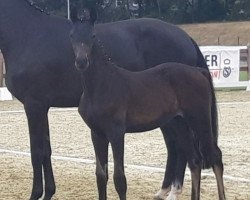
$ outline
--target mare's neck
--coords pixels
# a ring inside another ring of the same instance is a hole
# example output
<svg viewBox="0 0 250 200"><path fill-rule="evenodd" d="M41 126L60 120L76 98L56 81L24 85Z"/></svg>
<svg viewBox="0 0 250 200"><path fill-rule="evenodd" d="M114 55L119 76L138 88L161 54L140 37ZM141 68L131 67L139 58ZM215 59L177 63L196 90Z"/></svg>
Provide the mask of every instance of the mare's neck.
<svg viewBox="0 0 250 200"><path fill-rule="evenodd" d="M40 26L41 22L41 16L46 15L31 5L25 0L1 0L0 3L0 48L4 51L9 48L13 48L12 44L25 44L28 38L33 34L38 34L34 31Z"/></svg>
<svg viewBox="0 0 250 200"><path fill-rule="evenodd" d="M102 90L110 89L114 84L119 84L122 80L124 76L123 75L122 71L126 72L124 71L126 70L122 69L114 64L109 56L106 54L105 49L102 45L100 41L96 41L93 46L90 59L91 59L90 65L86 71L82 73L83 79L82 78L83 82L84 92L89 91L90 93L98 89L102 88Z"/></svg>

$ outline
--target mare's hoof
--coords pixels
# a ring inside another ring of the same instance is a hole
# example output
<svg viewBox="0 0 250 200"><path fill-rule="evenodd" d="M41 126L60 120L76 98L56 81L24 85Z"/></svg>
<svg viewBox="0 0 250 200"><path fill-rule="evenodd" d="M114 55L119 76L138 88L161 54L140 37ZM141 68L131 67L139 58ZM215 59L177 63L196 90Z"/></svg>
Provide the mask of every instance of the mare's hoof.
<svg viewBox="0 0 250 200"><path fill-rule="evenodd" d="M167 197L170 190L169 188L165 188L167 189L162 189L157 192L154 197L154 200L165 200Z"/></svg>
<svg viewBox="0 0 250 200"><path fill-rule="evenodd" d="M45 200L51 200L52 197L46 197L46 196L42 199Z"/></svg>
<svg viewBox="0 0 250 200"><path fill-rule="evenodd" d="M43 193L41 192L33 192L30 198L28 199L31 200L38 200L42 197Z"/></svg>
<svg viewBox="0 0 250 200"><path fill-rule="evenodd" d="M175 185L172 185L171 190L169 194L166 199L167 200L178 200L178 194L179 196L182 192L182 186L177 184L178 185L173 186Z"/></svg>

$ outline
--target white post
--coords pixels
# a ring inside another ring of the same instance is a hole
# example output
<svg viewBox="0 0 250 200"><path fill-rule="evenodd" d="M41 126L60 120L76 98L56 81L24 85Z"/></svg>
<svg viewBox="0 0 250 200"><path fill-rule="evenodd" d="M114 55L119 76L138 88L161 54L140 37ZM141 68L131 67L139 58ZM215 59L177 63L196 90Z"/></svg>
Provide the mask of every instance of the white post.
<svg viewBox="0 0 250 200"><path fill-rule="evenodd" d="M68 19L70 19L70 0L67 0L67 7Z"/></svg>
<svg viewBox="0 0 250 200"><path fill-rule="evenodd" d="M248 43L247 46L247 57L248 71L248 79L250 82L250 43Z"/></svg>
<svg viewBox="0 0 250 200"><path fill-rule="evenodd" d="M248 53L247 51L247 57L248 71L248 79L249 83L246 89L246 91L250 91L250 43L247 44L247 49Z"/></svg>
<svg viewBox="0 0 250 200"><path fill-rule="evenodd" d="M3 57L0 49L0 87L3 87L3 83L4 75L3 77L4 70L3 72L3 67L4 63L3 65L4 60L3 62Z"/></svg>

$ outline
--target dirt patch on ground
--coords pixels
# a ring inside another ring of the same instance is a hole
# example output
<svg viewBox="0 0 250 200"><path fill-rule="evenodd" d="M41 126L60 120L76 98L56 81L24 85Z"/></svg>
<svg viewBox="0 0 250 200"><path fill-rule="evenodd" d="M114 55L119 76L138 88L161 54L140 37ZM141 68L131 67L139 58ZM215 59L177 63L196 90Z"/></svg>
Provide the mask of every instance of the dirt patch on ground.
<svg viewBox="0 0 250 200"><path fill-rule="evenodd" d="M250 92L240 91L233 92L217 92L218 107L219 113L219 126L220 132L219 141L219 145L223 153L223 159L225 167L225 183L227 200L243 200L250 199L250 183L249 179L250 175L250 124L247 119L250 119ZM0 116L1 120L0 127L1 132L0 149L19 151L12 153L0 153L0 200L5 200L28 199L31 190L32 182L32 169L29 156L17 154L17 152L29 152L29 143L27 121L21 104L16 101L0 102ZM76 110L52 111L49 114L53 155L75 158L94 160L94 153L90 137L89 130L79 116ZM87 164L79 162L53 159L53 167L55 175L57 190L56 194L53 199L60 200L68 200L97 199L97 192L95 180L95 166L92 164ZM125 156L125 163L131 165L142 165L160 168L164 168L167 156L165 146L160 132L157 128L156 130L144 133L126 135ZM164 173L160 171L139 170L132 167L126 167L126 173L128 184L128 194L127 199L132 200L142 200L153 199L154 194L159 190ZM211 175L212 171L207 169L202 177L201 192L201 199L205 200L218 199L215 178ZM111 164L109 168L110 181L108 187L108 199L114 200L118 199L112 180L112 175L113 169ZM183 193L180 197L181 200L186 200L190 199L191 187L189 174L186 174ZM110 160L112 163L112 155L110 150Z"/></svg>

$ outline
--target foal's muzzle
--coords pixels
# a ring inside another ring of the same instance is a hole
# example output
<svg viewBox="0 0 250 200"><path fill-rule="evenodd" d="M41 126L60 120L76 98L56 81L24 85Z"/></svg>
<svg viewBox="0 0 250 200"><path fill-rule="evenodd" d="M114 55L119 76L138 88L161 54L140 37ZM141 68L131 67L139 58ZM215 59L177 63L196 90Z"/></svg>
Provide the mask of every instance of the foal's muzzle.
<svg viewBox="0 0 250 200"><path fill-rule="evenodd" d="M87 58L83 59L76 59L75 61L75 65L78 70L86 70L89 66L90 65L89 60L90 59Z"/></svg>

